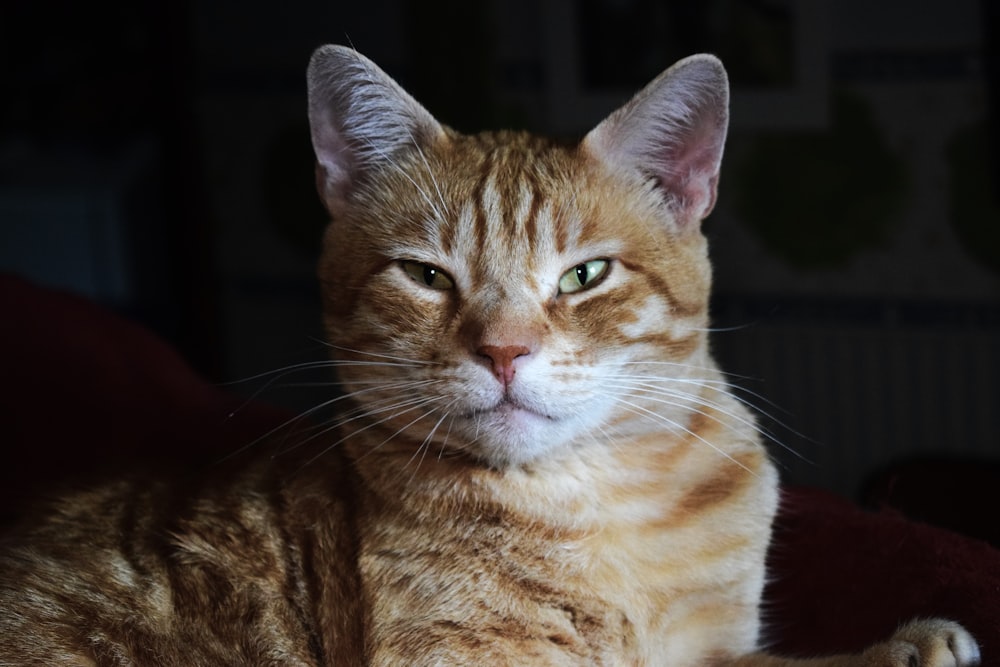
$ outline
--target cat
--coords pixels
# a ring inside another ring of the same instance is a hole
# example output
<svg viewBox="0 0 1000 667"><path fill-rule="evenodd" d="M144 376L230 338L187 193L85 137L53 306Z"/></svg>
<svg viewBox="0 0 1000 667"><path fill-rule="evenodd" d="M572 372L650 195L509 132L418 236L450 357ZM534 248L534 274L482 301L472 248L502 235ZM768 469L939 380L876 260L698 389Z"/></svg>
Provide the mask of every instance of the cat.
<svg viewBox="0 0 1000 667"><path fill-rule="evenodd" d="M321 197L331 217L319 266L325 328L342 390L334 422L278 456L235 457L200 474L122 478L56 499L44 515L7 540L0 563L0 665L559 665L924 666L977 664L978 645L959 624L942 620L915 621L863 653L803 661L762 654L759 610L779 482L750 411L732 392L712 359L708 346L710 267L701 221L713 210L728 122L728 81L720 61L700 54L676 63L573 146L511 131L465 136L442 125L375 64L349 48L330 45L316 50L308 70L309 115Z"/></svg>

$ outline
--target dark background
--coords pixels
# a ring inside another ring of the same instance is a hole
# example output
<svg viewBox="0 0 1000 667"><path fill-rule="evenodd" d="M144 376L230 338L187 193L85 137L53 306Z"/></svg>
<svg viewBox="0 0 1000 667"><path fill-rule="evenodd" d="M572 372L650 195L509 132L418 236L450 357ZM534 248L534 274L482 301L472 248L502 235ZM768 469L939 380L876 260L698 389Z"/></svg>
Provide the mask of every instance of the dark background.
<svg viewBox="0 0 1000 667"><path fill-rule="evenodd" d="M1000 206L997 200L997 7L986 0L906 0L878 2L571 0L493 2L389 0L264 3L198 0L9 3L0 8L3 96L0 106L0 268L82 293L149 326L176 345L195 368L215 382L229 382L322 355L314 269L324 215L313 190L312 161L305 118L304 71L311 50L325 42L351 43L382 65L443 121L464 130L507 125L567 136L579 135L675 58L704 49L722 55L734 80L733 123L718 208L706 225L717 267L716 350L748 399L771 415L764 422L796 456L774 447L790 478L853 494L874 469L905 458L996 460L1000 454ZM263 398L300 408L316 402L316 391L271 386ZM261 387L252 381L234 387L249 393Z"/></svg>

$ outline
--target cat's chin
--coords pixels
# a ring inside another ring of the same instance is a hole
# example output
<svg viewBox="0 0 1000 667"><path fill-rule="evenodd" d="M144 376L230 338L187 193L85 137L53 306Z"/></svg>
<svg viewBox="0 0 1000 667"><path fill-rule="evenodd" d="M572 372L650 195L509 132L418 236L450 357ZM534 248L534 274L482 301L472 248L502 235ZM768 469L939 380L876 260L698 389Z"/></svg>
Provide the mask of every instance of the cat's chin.
<svg viewBox="0 0 1000 667"><path fill-rule="evenodd" d="M533 461L551 451L557 443L564 439L567 426L564 421L512 400L504 399L492 408L476 410L466 415L466 423L473 446L479 457L492 467L500 468L522 465Z"/></svg>

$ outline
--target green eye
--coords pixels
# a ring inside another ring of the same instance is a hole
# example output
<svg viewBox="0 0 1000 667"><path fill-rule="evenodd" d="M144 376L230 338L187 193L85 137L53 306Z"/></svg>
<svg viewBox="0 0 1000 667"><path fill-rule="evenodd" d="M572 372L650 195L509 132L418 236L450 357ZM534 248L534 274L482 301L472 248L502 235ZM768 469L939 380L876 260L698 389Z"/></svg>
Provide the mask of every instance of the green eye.
<svg viewBox="0 0 1000 667"><path fill-rule="evenodd" d="M407 260L401 262L402 269L416 282L432 289L443 290L447 290L452 288L454 284L452 280L445 272L431 265L415 261Z"/></svg>
<svg viewBox="0 0 1000 667"><path fill-rule="evenodd" d="M608 260L600 259L595 259L577 265L562 275L558 284L560 294L568 294L578 292L595 286L607 273L610 264Z"/></svg>

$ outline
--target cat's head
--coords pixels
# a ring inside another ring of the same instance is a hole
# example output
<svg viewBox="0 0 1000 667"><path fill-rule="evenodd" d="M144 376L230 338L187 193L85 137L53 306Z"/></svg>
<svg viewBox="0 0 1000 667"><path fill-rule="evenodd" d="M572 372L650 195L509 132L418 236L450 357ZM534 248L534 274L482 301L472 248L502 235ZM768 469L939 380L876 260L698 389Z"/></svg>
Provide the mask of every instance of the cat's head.
<svg viewBox="0 0 1000 667"><path fill-rule="evenodd" d="M568 447L601 447L614 434L636 428L681 429L691 403L685 396L710 365L705 340L710 271L700 223L714 205L728 114L728 83L722 64L712 56L692 56L670 68L572 147L509 131L466 136L443 126L374 63L344 46L324 46L314 54L308 73L310 117L319 192L332 218L319 268L327 332L344 387L356 406L344 431L363 431L370 442L405 455L469 455L494 467L523 464Z"/></svg>

